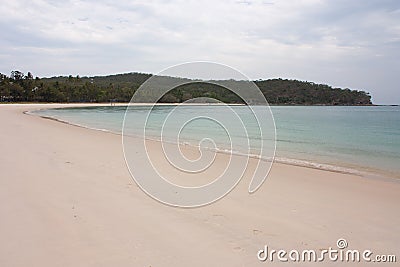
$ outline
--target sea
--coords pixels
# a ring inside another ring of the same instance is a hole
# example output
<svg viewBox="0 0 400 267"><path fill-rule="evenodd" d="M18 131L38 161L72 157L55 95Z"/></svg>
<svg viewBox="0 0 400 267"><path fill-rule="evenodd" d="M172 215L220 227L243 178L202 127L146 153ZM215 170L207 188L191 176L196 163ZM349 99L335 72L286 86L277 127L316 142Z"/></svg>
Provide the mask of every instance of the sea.
<svg viewBox="0 0 400 267"><path fill-rule="evenodd" d="M260 143L268 144L266 149L274 149L274 161L282 163L340 172L371 176L400 178L400 106L270 106L275 129L271 129L271 124L267 124L269 128L260 130L260 125L248 114L249 106L235 105L223 108L219 105L178 105L157 105L152 107L149 114L149 106L137 105L133 107L121 106L82 107L46 109L35 111L36 114L83 127L135 136L142 136L146 138L187 144L196 146L205 140L211 140L210 148L224 152L257 155ZM225 126L220 120L232 121L232 112L238 116L241 123L237 123L237 127ZM235 147L232 147L232 140L238 140ZM124 123L124 117L129 117L129 123ZM218 114L218 120L211 120ZM262 107L253 106L255 110ZM259 135L263 131L268 134ZM145 120L146 126L142 125Z"/></svg>

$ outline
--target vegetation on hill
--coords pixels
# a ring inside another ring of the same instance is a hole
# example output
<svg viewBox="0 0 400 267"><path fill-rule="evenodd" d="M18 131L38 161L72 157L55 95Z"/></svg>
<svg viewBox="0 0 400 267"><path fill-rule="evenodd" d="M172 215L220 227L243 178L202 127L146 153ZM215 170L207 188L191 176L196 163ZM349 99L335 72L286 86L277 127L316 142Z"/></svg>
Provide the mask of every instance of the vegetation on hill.
<svg viewBox="0 0 400 267"><path fill-rule="evenodd" d="M129 102L135 92L152 74L134 73L121 74L105 76L83 77L64 76L48 78L34 78L31 72L25 74L19 71L12 71L10 76L0 73L0 102L107 102L111 101L122 102ZM368 92L347 89L333 88L328 85L296 80L278 79L258 80L254 82L260 89L270 104L297 105L371 105L371 97ZM160 101L168 103L181 102L197 97L208 97L217 99L226 103L243 103L239 97L227 89L217 85L189 80L185 80L186 84L174 89L164 96ZM166 79L176 79L178 78L166 77Z"/></svg>

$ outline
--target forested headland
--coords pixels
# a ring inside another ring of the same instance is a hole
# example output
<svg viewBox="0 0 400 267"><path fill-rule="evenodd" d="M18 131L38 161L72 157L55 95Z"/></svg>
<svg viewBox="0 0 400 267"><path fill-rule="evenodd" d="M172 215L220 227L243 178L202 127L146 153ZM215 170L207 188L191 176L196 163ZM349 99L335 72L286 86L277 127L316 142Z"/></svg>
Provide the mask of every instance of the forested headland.
<svg viewBox="0 0 400 267"><path fill-rule="evenodd" d="M0 74L0 102L111 102L128 102L139 87L153 75L142 73L131 73L103 76L83 77L70 75L48 78L34 77L31 71L25 74L20 71L12 71L10 75ZM333 88L329 85L297 80L279 79L255 80L254 81L270 104L282 105L372 105L369 93L364 91L339 88ZM210 83L201 83L190 80L185 80L186 84L174 89L164 96L159 102L170 103L179 103L197 97L208 97L217 99L226 103L243 103L239 97L227 89ZM166 77L170 79L178 79L171 77Z"/></svg>

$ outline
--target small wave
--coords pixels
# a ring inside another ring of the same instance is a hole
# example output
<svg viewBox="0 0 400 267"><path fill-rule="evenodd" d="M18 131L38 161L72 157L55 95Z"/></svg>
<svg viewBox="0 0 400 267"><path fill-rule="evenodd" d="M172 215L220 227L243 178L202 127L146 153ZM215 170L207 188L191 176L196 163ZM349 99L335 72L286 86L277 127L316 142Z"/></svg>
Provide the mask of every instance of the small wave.
<svg viewBox="0 0 400 267"><path fill-rule="evenodd" d="M322 163L315 162L303 160L289 158L279 157L275 157L274 161L278 163L286 164L291 165L303 167L313 168L316 169L329 171L356 175L360 176L364 176L368 174L368 173L360 171L355 169L339 166Z"/></svg>
<svg viewBox="0 0 400 267"><path fill-rule="evenodd" d="M99 131L111 133L120 135L122 133L117 132L102 128L91 127L77 123L73 123L69 121L58 118L54 116L42 115L38 113L29 111L26 111L25 114L38 116L42 118L55 121L66 124L82 128Z"/></svg>

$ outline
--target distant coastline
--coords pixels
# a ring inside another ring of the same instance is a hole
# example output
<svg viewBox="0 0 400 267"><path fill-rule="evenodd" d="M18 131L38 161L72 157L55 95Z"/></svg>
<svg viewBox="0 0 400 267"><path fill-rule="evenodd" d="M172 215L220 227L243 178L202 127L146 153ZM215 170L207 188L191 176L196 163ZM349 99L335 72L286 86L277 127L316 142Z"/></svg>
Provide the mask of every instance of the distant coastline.
<svg viewBox="0 0 400 267"><path fill-rule="evenodd" d="M0 73L0 102L37 103L117 103L128 102L140 86L153 75L141 73L131 73L103 76L83 77L70 75L48 78L34 77L30 71L26 74L19 71L12 71L10 76ZM316 105L343 106L373 105L370 94L362 90L354 90L347 88L335 88L331 86L307 81L291 80L278 78L278 79L257 80L253 81L258 87L270 105L292 105L297 106L301 105L308 106ZM243 100L227 88L232 86L239 87L248 81L225 80L215 81L204 81L181 78L162 76L162 87L166 84L181 84L164 95L158 102L163 103L180 103L201 97L218 100L225 103L234 104L244 104ZM259 104L260 98L250 96L250 101L246 100L248 104Z"/></svg>
<svg viewBox="0 0 400 267"><path fill-rule="evenodd" d="M39 105L50 104L75 104L77 105L84 104L103 105L111 105L111 102L26 102L23 101L19 102L0 102L2 104L7 104L11 105L16 104L35 104ZM333 106L331 107L338 106L378 106L376 107L383 106L391 106L395 107L400 106L400 104L356 104L342 105L322 104L268 104L271 106ZM178 105L182 104L187 105L217 105L212 103L181 103L177 102L175 103L155 103L154 105ZM118 102L114 103L119 106L130 105L130 102ZM135 105L153 105L152 103L135 103ZM224 104L231 105L243 105L245 104L226 103Z"/></svg>
<svg viewBox="0 0 400 267"><path fill-rule="evenodd" d="M11 105L16 104L35 104L39 105L50 104L74 104L78 105L83 104L103 105L111 105L111 102L37 102L27 102L23 101L19 102L9 102L5 101L0 103L3 104L7 104ZM355 104L343 105L321 104L268 104L271 106L378 106L376 107L383 106L391 106L395 107L400 106L400 104ZM182 104L187 105L217 105L214 103L181 103L177 102L175 103L155 103L154 105L178 105ZM131 104L128 102L116 102L115 104L121 106ZM134 103L137 105L153 105L152 103ZM227 103L223 103L229 105L243 105L245 104Z"/></svg>

